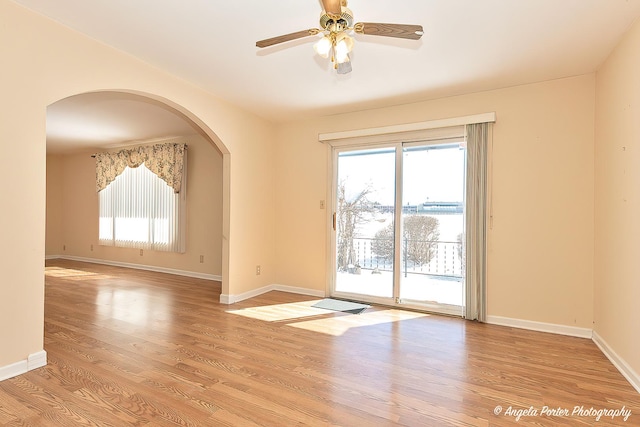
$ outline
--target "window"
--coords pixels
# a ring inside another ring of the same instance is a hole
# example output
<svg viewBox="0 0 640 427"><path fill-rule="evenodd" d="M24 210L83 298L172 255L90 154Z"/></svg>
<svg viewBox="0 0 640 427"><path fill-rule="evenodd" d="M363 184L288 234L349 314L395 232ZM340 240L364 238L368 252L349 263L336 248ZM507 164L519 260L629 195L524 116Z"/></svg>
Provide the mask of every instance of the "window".
<svg viewBox="0 0 640 427"><path fill-rule="evenodd" d="M185 252L186 191L177 192L143 164L135 168L128 167L99 193L99 243L104 245L145 249L161 251ZM185 188L186 167L182 179L182 188Z"/></svg>

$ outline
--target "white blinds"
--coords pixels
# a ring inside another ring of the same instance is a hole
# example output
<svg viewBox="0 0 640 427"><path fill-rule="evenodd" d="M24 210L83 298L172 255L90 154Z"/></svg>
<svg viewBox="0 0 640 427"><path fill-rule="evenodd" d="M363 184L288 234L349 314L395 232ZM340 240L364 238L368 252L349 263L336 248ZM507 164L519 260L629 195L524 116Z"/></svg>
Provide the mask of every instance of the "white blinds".
<svg viewBox="0 0 640 427"><path fill-rule="evenodd" d="M99 193L99 243L105 245L162 251L185 252L186 193L185 188L186 171L183 176L182 191L175 193L173 188L152 172L144 164L136 168L127 167L124 172Z"/></svg>

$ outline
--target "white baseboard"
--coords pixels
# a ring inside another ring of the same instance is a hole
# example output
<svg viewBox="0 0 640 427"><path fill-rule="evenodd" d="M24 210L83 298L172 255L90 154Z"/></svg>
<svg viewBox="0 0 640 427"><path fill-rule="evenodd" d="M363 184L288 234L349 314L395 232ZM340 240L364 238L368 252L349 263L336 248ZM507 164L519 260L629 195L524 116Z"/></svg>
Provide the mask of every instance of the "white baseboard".
<svg viewBox="0 0 640 427"><path fill-rule="evenodd" d="M274 289L273 288L272 285L268 286L245 292L245 293L235 295L231 294L220 294L220 303L229 305L241 301L261 295Z"/></svg>
<svg viewBox="0 0 640 427"><path fill-rule="evenodd" d="M274 291L278 291L291 293L315 297L324 298L326 295L324 290L315 290L299 287L295 287L283 285L275 284L274 283L273 288Z"/></svg>
<svg viewBox="0 0 640 427"><path fill-rule="evenodd" d="M205 273L187 271L154 266L106 260L72 256L48 256L44 259L64 259L83 262L129 268L149 271L172 274L182 276L202 279L214 281L222 281L222 277L218 275L213 275Z"/></svg>
<svg viewBox="0 0 640 427"><path fill-rule="evenodd" d="M497 325L544 332L552 333L569 336L592 339L592 329L562 325L554 324L503 317L499 316L487 316L487 323Z"/></svg>
<svg viewBox="0 0 640 427"><path fill-rule="evenodd" d="M25 373L34 369L46 366L47 362L47 355L45 349L29 355L27 359L2 367L0 367L0 381L8 379Z"/></svg>
<svg viewBox="0 0 640 427"><path fill-rule="evenodd" d="M640 394L640 375L620 357L617 354L601 336L595 331L593 331L593 340L594 342L604 354L618 370L630 383Z"/></svg>
<svg viewBox="0 0 640 427"><path fill-rule="evenodd" d="M596 331L589 329L553 324L509 318L497 316L487 316L487 323L498 325L564 335L591 339L614 366L629 382L640 394L640 375L623 359L615 352L612 348Z"/></svg>
<svg viewBox="0 0 640 427"><path fill-rule="evenodd" d="M221 294L220 299L220 304L232 304L251 298L258 296L271 291L279 291L310 296L324 298L325 296L324 291L314 290L304 288L274 284L240 294L235 295Z"/></svg>

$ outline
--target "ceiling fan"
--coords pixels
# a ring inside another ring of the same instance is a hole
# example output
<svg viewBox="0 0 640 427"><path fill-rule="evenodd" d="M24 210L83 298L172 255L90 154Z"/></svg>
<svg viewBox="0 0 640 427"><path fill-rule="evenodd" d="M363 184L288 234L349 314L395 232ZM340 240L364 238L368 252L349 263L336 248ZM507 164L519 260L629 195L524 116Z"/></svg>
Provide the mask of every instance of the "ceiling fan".
<svg viewBox="0 0 640 427"><path fill-rule="evenodd" d="M347 8L347 0L321 0L323 8L320 18L320 25L321 29L313 28L258 41L255 45L259 48L263 48L305 37L323 34L323 36L314 46L315 51L321 56L328 59L329 55L338 74L345 74L352 71L349 54L353 48L353 38L348 35L352 32L360 34L419 40L423 34L423 26L417 25L360 22L355 24L352 11Z"/></svg>

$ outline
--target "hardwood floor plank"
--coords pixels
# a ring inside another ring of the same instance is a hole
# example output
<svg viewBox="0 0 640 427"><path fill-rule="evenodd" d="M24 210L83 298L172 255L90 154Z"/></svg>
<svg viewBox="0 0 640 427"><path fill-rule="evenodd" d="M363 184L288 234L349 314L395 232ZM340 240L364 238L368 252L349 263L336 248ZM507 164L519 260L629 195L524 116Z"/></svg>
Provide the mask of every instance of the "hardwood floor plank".
<svg viewBox="0 0 640 427"><path fill-rule="evenodd" d="M313 308L314 298L274 291L230 306L219 304L221 284L205 280L72 261L48 260L45 279L45 345L49 365L0 383L0 425L17 426L81 425L112 426L389 426L640 425L640 396L590 340L469 322L459 319L374 306L358 316ZM628 409L630 418L582 416L522 415L517 421L515 412L533 408L539 411L545 408Z"/></svg>

